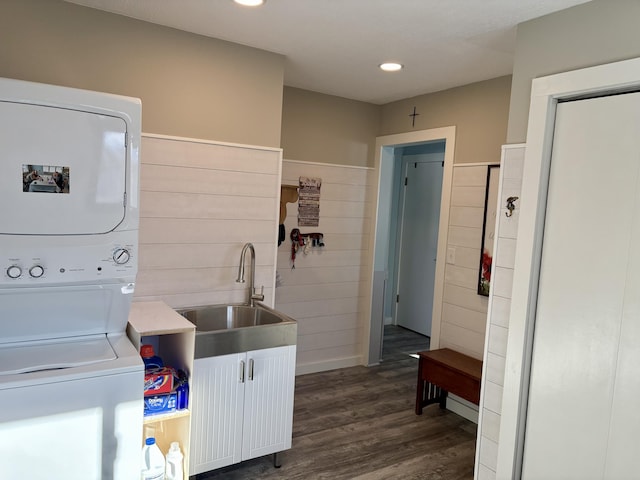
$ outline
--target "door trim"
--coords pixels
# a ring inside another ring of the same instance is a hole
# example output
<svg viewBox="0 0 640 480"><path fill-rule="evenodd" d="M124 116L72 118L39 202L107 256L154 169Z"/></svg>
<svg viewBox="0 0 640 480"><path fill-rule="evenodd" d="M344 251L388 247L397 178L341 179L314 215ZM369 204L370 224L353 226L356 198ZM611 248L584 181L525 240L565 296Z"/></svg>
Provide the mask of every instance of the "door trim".
<svg viewBox="0 0 640 480"><path fill-rule="evenodd" d="M543 232L556 108L558 101L581 95L599 96L640 87L640 58L628 60L537 78L532 81L532 89L522 185L522 199L519 219L507 348L496 474L497 479L518 479L521 474L529 380Z"/></svg>
<svg viewBox="0 0 640 480"><path fill-rule="evenodd" d="M379 363L378 353L371 345L381 345L381 338L382 332L372 327L372 302L375 297L374 292L374 284L376 240L377 223L380 199L381 163L384 148L396 147L441 140L445 140L444 165L441 200L435 277L434 300L432 319L432 334L430 342L431 348L438 348L440 332L440 322L443 298L443 292L451 190L453 173L456 126L438 128L398 134L377 137L375 149L375 200L371 214L373 220L369 235L369 244L371 248L369 254L369 263L370 269L368 273L369 287L369 294L365 299L363 319L363 357L366 365L373 365Z"/></svg>

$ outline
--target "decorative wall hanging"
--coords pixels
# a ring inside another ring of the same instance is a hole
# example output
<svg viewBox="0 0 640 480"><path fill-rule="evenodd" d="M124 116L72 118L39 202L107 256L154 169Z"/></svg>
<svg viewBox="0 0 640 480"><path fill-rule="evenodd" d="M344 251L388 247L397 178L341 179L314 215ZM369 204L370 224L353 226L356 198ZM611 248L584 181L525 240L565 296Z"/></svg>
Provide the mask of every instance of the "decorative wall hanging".
<svg viewBox="0 0 640 480"><path fill-rule="evenodd" d="M515 202L520 197L514 196L512 196L507 198L506 203L506 207L508 211L509 212L505 212L506 217L510 217L513 215L513 211L516 207L515 206Z"/></svg>
<svg viewBox="0 0 640 480"><path fill-rule="evenodd" d="M492 262L494 253L493 251L498 204L499 173L500 169L498 165L489 165L487 171L487 176L484 211L483 228L481 251L479 271L478 288L477 292L479 295L488 296L490 291Z"/></svg>
<svg viewBox="0 0 640 480"><path fill-rule="evenodd" d="M299 177L299 184L298 211L298 226L319 226L319 213L320 191L322 180L321 178Z"/></svg>
<svg viewBox="0 0 640 480"><path fill-rule="evenodd" d="M295 269L295 263L296 255L300 248L302 248L305 255L309 253L311 247L325 247L323 234L318 232L308 233L301 233L299 229L293 228L290 234L290 238L292 242L291 251L291 269Z"/></svg>

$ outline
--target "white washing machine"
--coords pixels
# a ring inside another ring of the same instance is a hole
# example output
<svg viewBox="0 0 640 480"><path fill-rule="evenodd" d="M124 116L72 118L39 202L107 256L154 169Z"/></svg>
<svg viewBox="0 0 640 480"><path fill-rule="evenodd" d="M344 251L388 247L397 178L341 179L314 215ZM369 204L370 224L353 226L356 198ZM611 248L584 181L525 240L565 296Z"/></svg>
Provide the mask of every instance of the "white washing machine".
<svg viewBox="0 0 640 480"><path fill-rule="evenodd" d="M0 479L139 479L143 415L143 362L125 333L137 270L139 207L138 183L141 116L140 100L125 97L0 78L0 322Z"/></svg>

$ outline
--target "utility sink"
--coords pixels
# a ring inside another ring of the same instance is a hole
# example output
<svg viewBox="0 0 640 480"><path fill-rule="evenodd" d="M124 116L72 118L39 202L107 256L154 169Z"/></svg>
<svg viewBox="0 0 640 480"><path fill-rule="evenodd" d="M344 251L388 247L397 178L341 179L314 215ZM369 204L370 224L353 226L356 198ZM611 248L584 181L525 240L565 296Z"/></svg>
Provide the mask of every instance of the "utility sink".
<svg viewBox="0 0 640 480"><path fill-rule="evenodd" d="M193 323L196 327L197 332L206 332L273 324L285 322L290 319L275 311L271 311L260 307L251 307L247 305L221 305L219 306L211 306L193 309L182 312L183 316Z"/></svg>
<svg viewBox="0 0 640 480"><path fill-rule="evenodd" d="M182 310L178 312L196 326L195 349L195 359L249 351L296 344L297 334L297 322L284 314L257 302L254 307L247 305L211 305Z"/></svg>

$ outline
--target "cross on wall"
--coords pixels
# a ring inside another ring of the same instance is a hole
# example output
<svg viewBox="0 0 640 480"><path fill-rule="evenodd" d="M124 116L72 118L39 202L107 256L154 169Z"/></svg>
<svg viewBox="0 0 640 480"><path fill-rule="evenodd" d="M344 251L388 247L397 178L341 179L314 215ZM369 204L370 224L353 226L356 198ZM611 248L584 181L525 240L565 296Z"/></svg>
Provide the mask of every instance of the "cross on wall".
<svg viewBox="0 0 640 480"><path fill-rule="evenodd" d="M412 127L416 126L415 125L415 121L417 115L418 117L420 114L416 112L416 108L414 105L413 109L413 113L409 114L410 117L412 117Z"/></svg>

